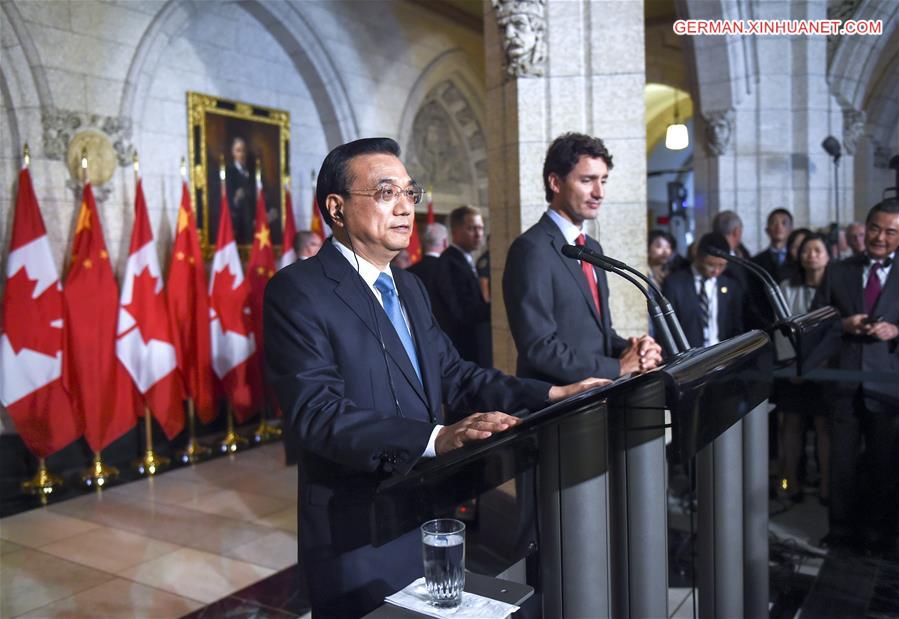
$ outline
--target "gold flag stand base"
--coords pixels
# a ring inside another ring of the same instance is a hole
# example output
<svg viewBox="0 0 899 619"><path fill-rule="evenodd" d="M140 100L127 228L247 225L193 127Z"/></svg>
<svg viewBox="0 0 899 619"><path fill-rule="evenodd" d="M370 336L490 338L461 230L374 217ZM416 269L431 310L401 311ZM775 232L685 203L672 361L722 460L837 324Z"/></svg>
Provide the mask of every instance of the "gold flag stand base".
<svg viewBox="0 0 899 619"><path fill-rule="evenodd" d="M63 483L60 477L50 474L46 467L45 460L40 457L37 471L34 477L21 483L21 487L24 493L39 496L42 504L46 504L48 498L57 488L61 487Z"/></svg>
<svg viewBox="0 0 899 619"><path fill-rule="evenodd" d="M153 476L163 469L168 467L170 463L170 459L166 457L156 455L153 449L152 424L152 415L149 408L145 408L145 422L146 448L144 457L135 462L134 467L139 474L145 476Z"/></svg>
<svg viewBox="0 0 899 619"><path fill-rule="evenodd" d="M184 464L194 464L208 458L211 454L211 449L202 445L192 436L184 449L178 452L177 457L180 462Z"/></svg>
<svg viewBox="0 0 899 619"><path fill-rule="evenodd" d="M194 403L192 399L188 399L188 421L189 437L188 442L185 448L177 453L176 457L182 464L194 464L204 459L208 458L211 454L211 449L200 444L197 440L195 434L195 420Z"/></svg>
<svg viewBox="0 0 899 619"><path fill-rule="evenodd" d="M141 459L135 462L134 467L139 474L145 476L154 476L170 465L170 459L166 457L156 455L152 449L148 449Z"/></svg>
<svg viewBox="0 0 899 619"><path fill-rule="evenodd" d="M236 433L234 429L233 409L229 406L227 412L227 432L224 438L219 444L219 450L224 453L234 453L248 445L248 440Z"/></svg>
<svg viewBox="0 0 899 619"><path fill-rule="evenodd" d="M254 442L259 444L279 439L282 434L282 430L278 427L271 425L265 417L262 417L260 424L255 431L253 437Z"/></svg>
<svg viewBox="0 0 899 619"><path fill-rule="evenodd" d="M81 481L90 488L102 489L111 481L118 477L119 473L118 468L104 464L101 459L100 453L96 451L92 467L81 476Z"/></svg>

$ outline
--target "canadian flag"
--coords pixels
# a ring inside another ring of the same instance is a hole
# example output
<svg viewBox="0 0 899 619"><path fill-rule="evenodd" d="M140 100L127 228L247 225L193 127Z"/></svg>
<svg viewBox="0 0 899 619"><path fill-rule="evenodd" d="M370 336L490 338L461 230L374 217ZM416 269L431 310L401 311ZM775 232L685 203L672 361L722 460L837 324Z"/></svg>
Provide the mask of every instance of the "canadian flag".
<svg viewBox="0 0 899 619"><path fill-rule="evenodd" d="M197 414L204 423L212 421L215 416L213 374L212 370L209 319L209 303L204 264L200 248L195 215L192 209L188 185L183 182L181 204L178 212L176 236L167 282L167 299L172 328L178 354L179 366L188 396L194 400Z"/></svg>
<svg viewBox="0 0 899 619"><path fill-rule="evenodd" d="M4 328L0 338L0 400L7 408L23 441L37 457L43 458L59 450L81 436L83 428L80 418L75 414L62 382L63 336L63 296L58 274L28 169L24 168L20 171L11 244L6 266L7 283L3 301Z"/></svg>
<svg viewBox="0 0 899 619"><path fill-rule="evenodd" d="M184 392L180 374L177 370L177 353L169 319L163 287L163 279L140 180L137 181L135 201L135 219L121 291L116 342L116 354L119 361L129 374L146 405L159 422L168 438L173 438L183 430L184 424L183 404Z"/></svg>
<svg viewBox="0 0 899 619"><path fill-rule="evenodd" d="M295 248L295 240L297 233L291 198L290 189L285 189L285 223L283 228L282 253L279 263L279 269L288 266L297 260L297 254Z"/></svg>
<svg viewBox="0 0 899 619"><path fill-rule="evenodd" d="M220 218L217 236L216 250L213 258L210 285L210 303L212 364L214 372L221 382L226 395L234 408L235 416L241 421L248 418L253 409L253 387L251 383L251 358L256 349L256 342L251 328L248 285L243 273L240 258L234 236L225 187L222 182Z"/></svg>

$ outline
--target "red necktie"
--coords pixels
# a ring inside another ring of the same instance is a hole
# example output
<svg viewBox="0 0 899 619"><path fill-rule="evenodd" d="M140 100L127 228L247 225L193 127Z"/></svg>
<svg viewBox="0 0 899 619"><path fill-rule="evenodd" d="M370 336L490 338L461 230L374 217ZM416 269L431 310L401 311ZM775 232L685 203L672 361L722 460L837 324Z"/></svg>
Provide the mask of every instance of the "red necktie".
<svg viewBox="0 0 899 619"><path fill-rule="evenodd" d="M597 312L602 317L599 293L593 267L590 263L582 260L581 265L587 284L593 298ZM577 246L585 246L585 236L582 232L577 238L575 242Z"/></svg>
<svg viewBox="0 0 899 619"><path fill-rule="evenodd" d="M866 313L870 314L874 308L879 298L882 288L878 271L882 268L881 262L873 262L869 269L869 276L864 291L864 296L866 309Z"/></svg>

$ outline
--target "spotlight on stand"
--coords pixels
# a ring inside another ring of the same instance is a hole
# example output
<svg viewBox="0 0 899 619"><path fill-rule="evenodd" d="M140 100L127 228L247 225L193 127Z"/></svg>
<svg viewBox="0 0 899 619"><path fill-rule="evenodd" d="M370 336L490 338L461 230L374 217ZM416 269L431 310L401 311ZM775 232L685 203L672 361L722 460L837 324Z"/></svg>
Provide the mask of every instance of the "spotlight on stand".
<svg viewBox="0 0 899 619"><path fill-rule="evenodd" d="M822 143L823 149L834 159L835 163L838 161L841 156L841 147L839 142L834 136L827 136Z"/></svg>

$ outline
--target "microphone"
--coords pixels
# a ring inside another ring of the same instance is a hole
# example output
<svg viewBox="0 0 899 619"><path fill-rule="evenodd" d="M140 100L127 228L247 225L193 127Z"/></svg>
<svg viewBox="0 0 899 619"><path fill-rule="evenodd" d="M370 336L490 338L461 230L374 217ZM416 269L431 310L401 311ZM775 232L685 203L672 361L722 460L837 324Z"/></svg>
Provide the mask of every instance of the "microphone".
<svg viewBox="0 0 899 619"><path fill-rule="evenodd" d="M658 285L644 274L638 270L623 262L608 256L599 254L583 246L584 253L588 253L597 260L605 263L617 269L628 271L643 280L653 292L660 305L671 332L678 347L682 352L691 348L672 305L662 293Z"/></svg>
<svg viewBox="0 0 899 619"><path fill-rule="evenodd" d="M572 259L585 261L602 269L616 274L624 278L636 286L647 299L647 306L654 325L661 336L662 345L672 357L681 351L675 343L671 333L658 304L647 291L636 279L603 260L600 255L585 247L572 245L564 245L561 251L564 256Z"/></svg>
<svg viewBox="0 0 899 619"><path fill-rule="evenodd" d="M749 260L729 254L715 247L710 247L708 250L710 255L741 265L761 281L767 298L774 311L776 319L779 321L787 319L790 313L788 307L779 287L768 272L764 268Z"/></svg>

